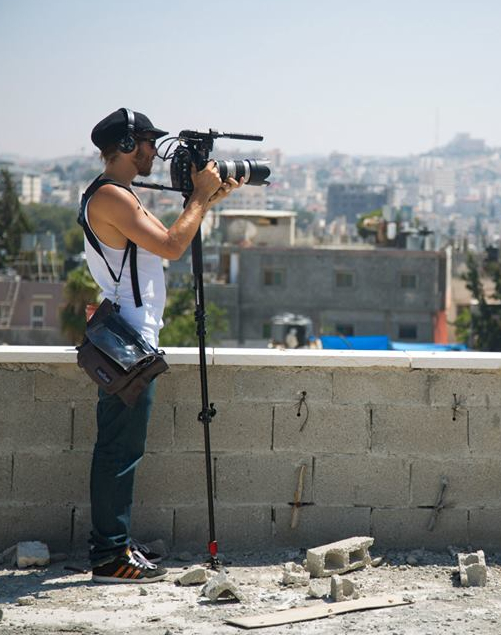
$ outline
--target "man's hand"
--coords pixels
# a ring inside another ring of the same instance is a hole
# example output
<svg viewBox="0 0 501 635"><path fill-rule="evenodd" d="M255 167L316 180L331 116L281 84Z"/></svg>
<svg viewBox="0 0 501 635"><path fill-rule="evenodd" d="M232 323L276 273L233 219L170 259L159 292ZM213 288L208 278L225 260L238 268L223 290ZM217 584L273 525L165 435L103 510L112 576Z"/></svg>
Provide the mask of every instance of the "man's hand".
<svg viewBox="0 0 501 635"><path fill-rule="evenodd" d="M198 171L193 163L191 167L191 177L193 184L193 192L190 198L198 199L206 203L213 197L222 185L222 181L214 161L209 161L203 170Z"/></svg>
<svg viewBox="0 0 501 635"><path fill-rule="evenodd" d="M242 176L238 183L234 178L229 177L210 198L206 209L209 209L218 203L229 195L232 191L241 187L244 183L244 179Z"/></svg>

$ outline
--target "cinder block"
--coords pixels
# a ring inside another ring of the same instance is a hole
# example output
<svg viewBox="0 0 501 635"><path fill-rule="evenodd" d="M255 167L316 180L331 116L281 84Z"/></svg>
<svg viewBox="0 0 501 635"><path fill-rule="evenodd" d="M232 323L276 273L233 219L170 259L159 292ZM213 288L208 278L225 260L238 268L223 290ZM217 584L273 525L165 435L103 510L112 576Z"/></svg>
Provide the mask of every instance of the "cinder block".
<svg viewBox="0 0 501 635"><path fill-rule="evenodd" d="M302 404L298 418L298 402L285 405L275 405L273 449L278 450L298 450L316 452L360 453L366 451L369 447L369 410L363 406L355 405L341 406L311 402L306 395L308 410Z"/></svg>
<svg viewBox="0 0 501 635"><path fill-rule="evenodd" d="M335 602L351 600L359 599L359 592L354 582L345 577L336 574L331 576L331 597Z"/></svg>
<svg viewBox="0 0 501 635"><path fill-rule="evenodd" d="M146 452L162 452L171 451L173 447L174 425L174 407L169 404L163 403L159 400L155 399L148 427L146 446Z"/></svg>
<svg viewBox="0 0 501 635"><path fill-rule="evenodd" d="M332 370L317 370L297 368L260 368L258 369L241 369L236 372L235 379L235 398L239 401L252 401L278 403L285 402L292 404L297 403L301 392L306 391L307 397L311 403L332 402Z"/></svg>
<svg viewBox="0 0 501 635"><path fill-rule="evenodd" d="M188 452L184 453L147 453L137 468L135 483L135 499L138 503L146 505L158 504L164 507L170 507L178 504L201 503L206 499L207 485L206 487L205 455L201 452Z"/></svg>
<svg viewBox="0 0 501 635"><path fill-rule="evenodd" d="M0 552L20 541L29 541L38 540L47 544L52 552L67 551L70 547L72 509L71 505L20 504L13 502L0 505L0 517L2 521L0 525Z"/></svg>
<svg viewBox="0 0 501 635"><path fill-rule="evenodd" d="M86 452L65 451L54 453L14 453L13 487L12 497L15 501L25 503L45 503L52 504L57 503L64 505L87 501L89 497L89 478L91 462L91 454Z"/></svg>
<svg viewBox="0 0 501 635"><path fill-rule="evenodd" d="M292 506L281 505L274 508L274 533L273 544L278 547L296 547L309 548L357 535L367 535L370 531L370 507L334 507L313 505L301 507L299 511L299 523L295 529L291 529Z"/></svg>
<svg viewBox="0 0 501 635"><path fill-rule="evenodd" d="M97 398L97 394L94 401L84 401L74 402L73 448L79 450L92 451L96 440L97 430L96 416Z"/></svg>
<svg viewBox="0 0 501 635"><path fill-rule="evenodd" d="M313 548L308 550L306 556L306 567L312 577L326 577L336 574L340 574L367 566L371 561L371 557L369 553L369 549L374 542L374 538L363 536L358 536Z"/></svg>
<svg viewBox="0 0 501 635"><path fill-rule="evenodd" d="M2 404L0 410L0 437L2 441L2 451L27 451L31 449L63 450L70 448L71 430L71 423L70 404L59 399L52 402L25 402L21 404L14 402L7 402Z"/></svg>
<svg viewBox="0 0 501 635"><path fill-rule="evenodd" d="M495 407L487 408L473 407L468 409L469 435L469 443L470 449L473 455L498 457L501 456L501 407Z"/></svg>
<svg viewBox="0 0 501 635"><path fill-rule="evenodd" d="M72 401L90 400L96 403L97 397L97 385L88 377L86 373L75 364L48 364L39 366L34 373L35 381L35 399L42 401L57 401L61 399L61 395L65 395L65 400Z"/></svg>
<svg viewBox="0 0 501 635"><path fill-rule="evenodd" d="M461 586L465 587L476 586L485 586L487 579L487 569L485 561L484 551L480 550L475 553L462 553L458 554L459 573Z"/></svg>
<svg viewBox="0 0 501 635"><path fill-rule="evenodd" d="M161 403L175 404L185 402L201 403L201 393L200 372L198 366L174 366L168 372L159 376L157 380L156 399ZM233 384L233 378L236 370L229 368L207 366L207 376L209 400L217 405L219 401L231 401L234 395Z"/></svg>
<svg viewBox="0 0 501 635"><path fill-rule="evenodd" d="M311 457L306 456L295 453L269 453L259 454L218 455L216 459L215 477L216 493L217 501L223 504L236 503L250 504L255 503L280 503L285 504L293 501L298 482L298 470L302 464L307 465L303 487L302 500L307 502L312 500L312 489L311 485L312 465Z"/></svg>
<svg viewBox="0 0 501 635"><path fill-rule="evenodd" d="M413 507L435 505L440 486L440 478L445 475L449 481L444 493L444 504L460 508L483 507L495 507L500 505L501 460L487 459L460 459L456 460L434 461L423 459L414 459L412 463L411 492L411 503Z"/></svg>
<svg viewBox="0 0 501 635"><path fill-rule="evenodd" d="M271 541L271 507L266 505L260 506L253 505L249 506L243 505L226 507L215 504L215 527L219 550L223 553L228 550L251 551L258 549L269 549ZM185 506L177 507L175 511L174 528L174 546L176 550L188 549L198 553L206 553L209 536L209 525L207 504L194 506Z"/></svg>
<svg viewBox="0 0 501 635"><path fill-rule="evenodd" d="M11 499L12 475L12 454L4 454L0 456L0 501L5 501Z"/></svg>
<svg viewBox="0 0 501 635"><path fill-rule="evenodd" d="M209 425L211 444L211 448L215 451L237 451L241 452L270 451L272 441L272 423L273 409L272 404L227 403L223 402L216 404L217 414ZM204 425L196 419L201 409L201 405L195 404L179 403L176 408L174 439L176 449L204 451Z"/></svg>
<svg viewBox="0 0 501 635"><path fill-rule="evenodd" d="M3 409L5 401L8 403L13 402L17 404L22 403L24 408L25 402L33 402L35 389L34 373L28 372L25 365L16 365L12 364L6 365L2 364L0 371L0 384L3 388L0 392L0 402Z"/></svg>
<svg viewBox="0 0 501 635"><path fill-rule="evenodd" d="M315 459L314 484L314 502L321 505L358 505L375 507L394 506L405 507L409 502L410 465L408 460L395 457L380 457L369 454L359 454L355 455L338 455L320 456Z"/></svg>
<svg viewBox="0 0 501 635"><path fill-rule="evenodd" d="M424 371L412 371L408 369L351 369L335 368L333 372L333 383L334 403L340 404L372 405L377 404L424 405L429 403L429 390L428 373Z"/></svg>
<svg viewBox="0 0 501 635"><path fill-rule="evenodd" d="M377 406L372 409L372 452L386 454L395 454L403 456L417 456L421 455L443 457L469 456L467 433L467 420L466 413L458 413L456 421L452 421L452 409L443 407L439 408L422 406Z"/></svg>
<svg viewBox="0 0 501 635"><path fill-rule="evenodd" d="M469 513L468 526L468 544L470 544L475 548L481 548L497 552L501 551L501 534L500 530L501 524L501 508L495 509L471 509Z"/></svg>
<svg viewBox="0 0 501 635"><path fill-rule="evenodd" d="M423 547L427 549L436 550L445 549L450 545L464 545L468 543L467 526L467 511L458 509L445 509L440 512L433 531L428 531L427 527L432 513L431 509L373 509L371 517L372 525L372 533L378 548L390 548L394 549Z"/></svg>
<svg viewBox="0 0 501 635"><path fill-rule="evenodd" d="M131 529L131 533L133 537L141 542L146 543L152 542L158 539L162 540L167 548L170 549L173 543L173 527L174 509L158 506L151 505L147 506L134 504L132 510Z"/></svg>
<svg viewBox="0 0 501 635"><path fill-rule="evenodd" d="M447 372L441 371L430 371L430 401L432 405L453 407L454 401L454 393L463 408L478 407L496 407L501 406L501 392L499 388L501 380L501 374L495 371L469 372L462 370L456 370L448 369Z"/></svg>

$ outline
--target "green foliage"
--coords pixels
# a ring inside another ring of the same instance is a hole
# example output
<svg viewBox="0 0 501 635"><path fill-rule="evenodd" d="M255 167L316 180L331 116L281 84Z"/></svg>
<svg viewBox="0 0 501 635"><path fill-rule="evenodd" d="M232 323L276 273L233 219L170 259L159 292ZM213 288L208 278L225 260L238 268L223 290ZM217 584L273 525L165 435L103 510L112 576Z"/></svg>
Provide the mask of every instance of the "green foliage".
<svg viewBox="0 0 501 635"><path fill-rule="evenodd" d="M22 207L24 213L28 219L34 233L43 233L50 232L55 234L57 243L58 250L63 250L64 246L64 234L69 230L74 228L76 223L76 212L74 209L51 205L31 203Z"/></svg>
<svg viewBox="0 0 501 635"><path fill-rule="evenodd" d="M2 252L12 256L16 255L19 251L21 240L21 234L30 230L30 224L20 205L18 195L15 184L9 171L7 170L0 170L0 264L2 261Z"/></svg>
<svg viewBox="0 0 501 635"><path fill-rule="evenodd" d="M186 347L198 346L198 337L196 331L196 325L194 317L195 307L195 299L193 290L189 287L169 290L167 304L163 316L165 325L160 333L159 340L160 346ZM218 343L213 334L227 331L228 327L225 310L218 307L213 303L208 303L206 307L206 328L207 332L206 339L207 344L214 345Z"/></svg>
<svg viewBox="0 0 501 635"><path fill-rule="evenodd" d="M356 223L357 231L360 237L366 238L373 234L377 233L377 222L371 223L370 227L364 226L364 222L368 219L374 219L374 220L382 218L382 208L378 208L361 216Z"/></svg>
<svg viewBox="0 0 501 635"><path fill-rule="evenodd" d="M486 262L482 266L470 252L467 257L467 272L462 276L477 303L472 309L464 309L455 322L457 338L475 350L490 352L501 351L501 307L499 303L501 299L501 264L497 261ZM481 278L482 273L487 275L494 281L495 289L490 298L486 297Z"/></svg>
<svg viewBox="0 0 501 635"><path fill-rule="evenodd" d="M81 226L75 223L75 226L65 232L63 237L64 241L65 250L68 254L72 255L81 253L84 249L84 237L83 230Z"/></svg>
<svg viewBox="0 0 501 635"><path fill-rule="evenodd" d="M93 279L86 264L72 270L68 275L63 292L66 302L60 313L61 328L63 332L69 339L72 343L77 344L81 342L85 333L86 323L85 308L88 303L97 303L99 292L99 288Z"/></svg>

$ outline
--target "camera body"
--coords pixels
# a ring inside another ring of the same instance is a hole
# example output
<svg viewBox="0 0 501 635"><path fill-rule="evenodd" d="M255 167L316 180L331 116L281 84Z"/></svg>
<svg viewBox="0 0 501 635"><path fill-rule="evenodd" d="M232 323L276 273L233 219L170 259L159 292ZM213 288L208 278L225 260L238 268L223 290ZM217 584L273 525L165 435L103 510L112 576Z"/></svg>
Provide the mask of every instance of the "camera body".
<svg viewBox="0 0 501 635"><path fill-rule="evenodd" d="M248 140L263 140L261 136L239 134L235 133L223 133L210 129L209 132L204 132L184 130L179 133L178 144L171 157L170 169L172 185L175 190L188 194L193 191L193 185L191 177L191 165L195 165L197 170L202 170L209 160L210 153L213 149L214 139L221 137ZM246 184L253 185L268 185L266 178L270 175L269 162L264 160L249 159L230 161L215 161L223 181L231 177L238 181L243 177Z"/></svg>

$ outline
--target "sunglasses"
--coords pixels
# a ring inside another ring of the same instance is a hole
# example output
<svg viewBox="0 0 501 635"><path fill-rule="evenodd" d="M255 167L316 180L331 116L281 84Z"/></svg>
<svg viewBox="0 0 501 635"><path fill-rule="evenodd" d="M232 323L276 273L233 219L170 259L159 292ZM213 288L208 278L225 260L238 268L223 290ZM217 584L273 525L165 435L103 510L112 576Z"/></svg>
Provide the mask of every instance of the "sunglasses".
<svg viewBox="0 0 501 635"><path fill-rule="evenodd" d="M136 136L137 141L144 142L146 142L150 144L151 148L156 148L156 140L155 138L137 137Z"/></svg>

